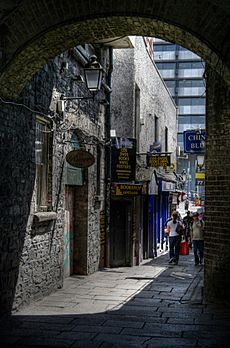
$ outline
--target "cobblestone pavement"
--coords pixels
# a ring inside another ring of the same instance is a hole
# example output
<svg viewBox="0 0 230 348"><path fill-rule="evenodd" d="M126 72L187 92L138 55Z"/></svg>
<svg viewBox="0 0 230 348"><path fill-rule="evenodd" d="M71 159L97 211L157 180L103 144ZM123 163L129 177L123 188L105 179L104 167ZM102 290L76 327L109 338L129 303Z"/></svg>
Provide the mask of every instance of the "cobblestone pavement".
<svg viewBox="0 0 230 348"><path fill-rule="evenodd" d="M230 331L230 309L202 303L202 286L203 270L202 266L195 267L192 253L188 256L181 256L178 266L168 265L168 254L162 255L153 260L147 260L143 265L130 268L120 268L106 269L89 276L73 276L66 279L64 287L41 300L32 303L27 307L11 316L0 321L0 337L1 347L72 347L100 347L104 348L117 347L139 347L158 348L199 347L216 348L229 347Z"/></svg>

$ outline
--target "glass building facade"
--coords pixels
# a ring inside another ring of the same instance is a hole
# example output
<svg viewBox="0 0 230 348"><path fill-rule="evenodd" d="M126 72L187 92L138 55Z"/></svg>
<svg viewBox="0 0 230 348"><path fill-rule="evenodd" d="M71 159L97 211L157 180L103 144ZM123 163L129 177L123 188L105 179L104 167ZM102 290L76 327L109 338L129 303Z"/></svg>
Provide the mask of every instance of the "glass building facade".
<svg viewBox="0 0 230 348"><path fill-rule="evenodd" d="M199 56L179 45L167 42L160 39L154 38L153 45L153 56L158 69L168 88L178 108L178 130L177 139L178 145L181 151L177 161L177 173L187 173L187 185L186 189L192 198L193 198L197 192L204 200L204 187L198 186L196 180L197 162L197 155L193 154L184 154L183 133L184 131L194 129L205 129L205 94L204 63Z"/></svg>

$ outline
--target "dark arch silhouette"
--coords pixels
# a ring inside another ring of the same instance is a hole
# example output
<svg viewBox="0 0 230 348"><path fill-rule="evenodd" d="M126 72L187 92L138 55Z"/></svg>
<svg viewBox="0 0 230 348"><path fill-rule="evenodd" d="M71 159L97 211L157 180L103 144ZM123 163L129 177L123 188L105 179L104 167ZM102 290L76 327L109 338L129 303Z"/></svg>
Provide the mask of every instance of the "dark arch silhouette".
<svg viewBox="0 0 230 348"><path fill-rule="evenodd" d="M230 82L230 53L228 36L230 31L230 8L228 0L206 0L200 1L188 0L184 1L164 0L145 0L99 1L71 0L54 2L50 1L42 1L26 0L20 2L9 14L2 18L1 32L2 38L2 68L0 76L0 94L7 96L17 96L36 71L51 59L65 50L77 44L88 42L94 43L107 38L129 35L143 35L154 36L178 43L200 55L213 69L221 75L226 82Z"/></svg>

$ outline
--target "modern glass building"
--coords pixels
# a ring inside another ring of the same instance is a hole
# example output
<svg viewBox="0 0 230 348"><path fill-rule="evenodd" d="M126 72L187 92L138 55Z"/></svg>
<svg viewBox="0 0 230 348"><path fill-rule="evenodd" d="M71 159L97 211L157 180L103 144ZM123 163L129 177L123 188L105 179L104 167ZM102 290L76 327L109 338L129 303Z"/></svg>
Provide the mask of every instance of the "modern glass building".
<svg viewBox="0 0 230 348"><path fill-rule="evenodd" d="M153 45L153 56L158 69L173 97L178 108L178 133L177 138L180 154L177 161L177 173L186 173L187 179L186 189L192 198L198 193L204 199L204 182L196 180L196 172L201 170L202 156L193 154L188 154L184 153L183 132L187 130L193 129L197 130L201 129L205 129L205 94L204 63L199 56L179 45L167 42L160 39L154 38Z"/></svg>

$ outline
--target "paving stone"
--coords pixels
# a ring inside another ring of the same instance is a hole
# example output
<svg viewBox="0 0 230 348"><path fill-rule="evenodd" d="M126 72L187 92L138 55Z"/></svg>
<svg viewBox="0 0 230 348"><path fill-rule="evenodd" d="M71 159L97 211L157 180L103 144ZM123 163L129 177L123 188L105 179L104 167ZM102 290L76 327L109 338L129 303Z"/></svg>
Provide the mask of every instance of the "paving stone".
<svg viewBox="0 0 230 348"><path fill-rule="evenodd" d="M121 320L108 320L102 325L105 326L113 326L125 328L142 328L144 326L144 322L129 321L125 319L123 321Z"/></svg>
<svg viewBox="0 0 230 348"><path fill-rule="evenodd" d="M25 347L23 346L32 347L36 346L41 347L55 347L66 348L70 347L73 343L73 340L68 340L55 338L45 337L44 338L40 337L27 337L18 341L18 346L20 346Z"/></svg>
<svg viewBox="0 0 230 348"><path fill-rule="evenodd" d="M69 283L72 287L70 293L63 294L58 291L58 299L52 294L41 301L37 301L20 312L4 320L0 320L0 340L5 339L7 346L11 346L31 348L59 346L66 347L93 347L97 348L114 347L178 348L197 347L226 347L221 343L228 338L229 326L229 312L227 308L222 308L200 304L194 305L190 303L183 304L176 298L176 294L186 292L189 286L189 282L185 284L183 279L174 279L167 285L165 276L161 284L160 275L156 282L158 289L165 286L173 291L158 291L142 289L133 290L133 279L125 280L126 290L119 288L124 285L124 277L132 276L136 273L129 267L124 273L119 273L116 282L116 287L107 289L103 297L103 287L95 288L91 285L99 282L90 277L84 285L84 289L79 290L79 279ZM154 294L166 295L170 294L175 290L174 298L155 298ZM61 303L64 308L56 308L51 306ZM112 299L117 297L118 301L108 298L112 292ZM101 272L97 277L103 277L105 273ZM198 271L194 269L194 278ZM207 345L211 342L215 342L215 345ZM138 273L142 269L140 265ZM99 298L95 299L99 292ZM61 299L65 296L65 302Z"/></svg>
<svg viewBox="0 0 230 348"><path fill-rule="evenodd" d="M87 325L87 321L85 324L86 325L79 325L73 328L72 331L84 332L93 333L112 333L117 334L121 332L122 327L118 325L108 325L108 324L101 326Z"/></svg>
<svg viewBox="0 0 230 348"><path fill-rule="evenodd" d="M145 327L142 329L135 329L135 330L128 328L126 328L121 331L121 335L131 335L135 336L142 337L142 336L151 338L152 337L181 337L182 333L182 332L174 330L168 330L167 326L165 326L165 330L159 327L160 328L154 328L153 330L149 330L149 328Z"/></svg>
<svg viewBox="0 0 230 348"><path fill-rule="evenodd" d="M146 346L146 347L151 348L191 348L196 347L196 340L191 340L180 338L181 339L173 338L169 338L165 337L160 339L158 338L156 338L149 340L147 345Z"/></svg>
<svg viewBox="0 0 230 348"><path fill-rule="evenodd" d="M94 342L97 341L110 343L115 344L117 344L119 348L119 344L127 344L125 345L129 347L133 344L139 345L139 347L145 342L145 338L143 337L134 336L128 335L114 335L104 334L100 334L95 337Z"/></svg>

